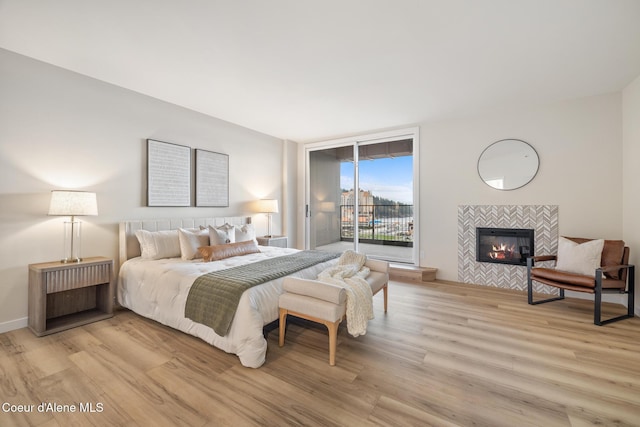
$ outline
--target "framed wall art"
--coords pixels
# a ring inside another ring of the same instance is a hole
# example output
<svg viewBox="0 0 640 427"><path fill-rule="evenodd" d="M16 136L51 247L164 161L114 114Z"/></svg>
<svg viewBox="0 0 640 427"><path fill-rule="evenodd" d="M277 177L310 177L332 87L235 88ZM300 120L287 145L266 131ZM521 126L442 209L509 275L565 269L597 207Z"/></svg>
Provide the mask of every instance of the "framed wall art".
<svg viewBox="0 0 640 427"><path fill-rule="evenodd" d="M229 155L199 149L196 149L195 153L196 205L199 207L229 207Z"/></svg>
<svg viewBox="0 0 640 427"><path fill-rule="evenodd" d="M147 206L185 207L191 206L191 147L149 139L147 139L147 184Z"/></svg>

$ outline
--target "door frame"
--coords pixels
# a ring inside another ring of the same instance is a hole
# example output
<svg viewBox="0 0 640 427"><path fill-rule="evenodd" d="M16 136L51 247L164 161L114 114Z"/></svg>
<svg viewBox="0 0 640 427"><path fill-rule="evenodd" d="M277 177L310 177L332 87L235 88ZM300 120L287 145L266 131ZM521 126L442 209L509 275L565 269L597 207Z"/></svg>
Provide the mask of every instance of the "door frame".
<svg viewBox="0 0 640 427"><path fill-rule="evenodd" d="M419 127L406 128L375 133L359 135L304 144L303 174L304 178L304 219L303 224L304 248L309 250L311 241L310 230L310 217L308 208L311 203L310 172L310 152L346 146L358 146L411 138L413 142L413 196L414 230L413 253L413 265L420 265L420 216L419 165L420 161L419 150L420 143L419 138ZM354 188L358 188L359 181L358 172L354 178ZM357 149L354 149L354 160L357 160ZM355 197L356 209L358 197Z"/></svg>

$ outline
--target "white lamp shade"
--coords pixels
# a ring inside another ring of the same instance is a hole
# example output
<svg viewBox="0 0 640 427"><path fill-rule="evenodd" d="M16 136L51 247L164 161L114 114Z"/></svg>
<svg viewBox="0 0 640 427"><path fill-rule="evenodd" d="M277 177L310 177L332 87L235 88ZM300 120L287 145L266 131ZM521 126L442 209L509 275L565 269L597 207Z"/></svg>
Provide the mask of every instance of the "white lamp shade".
<svg viewBox="0 0 640 427"><path fill-rule="evenodd" d="M258 201L258 212L265 213L278 213L278 200L276 199L262 199Z"/></svg>
<svg viewBox="0 0 640 427"><path fill-rule="evenodd" d="M52 190L50 204L48 215L73 216L93 216L98 215L96 193L92 192L60 190Z"/></svg>

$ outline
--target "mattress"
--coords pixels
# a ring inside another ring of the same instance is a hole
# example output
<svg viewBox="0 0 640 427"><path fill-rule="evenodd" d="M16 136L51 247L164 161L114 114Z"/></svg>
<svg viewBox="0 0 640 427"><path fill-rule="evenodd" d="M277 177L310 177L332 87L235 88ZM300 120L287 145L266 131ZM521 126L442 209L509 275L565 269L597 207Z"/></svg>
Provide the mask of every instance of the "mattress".
<svg viewBox="0 0 640 427"><path fill-rule="evenodd" d="M297 249L260 246L260 253L244 255L211 262L199 260L185 261L178 258L147 260L138 257L127 260L120 268L117 291L117 297L120 304L140 315L197 337L226 352L236 354L243 366L255 368L260 367L266 360L267 343L263 335L263 326L278 319L278 298L282 291L282 278L270 281L249 289L243 293L229 332L226 336L219 336L209 327L192 321L184 316L186 300L194 280L203 274L298 252ZM291 276L310 279L316 278L321 271L337 263L337 258L292 274Z"/></svg>

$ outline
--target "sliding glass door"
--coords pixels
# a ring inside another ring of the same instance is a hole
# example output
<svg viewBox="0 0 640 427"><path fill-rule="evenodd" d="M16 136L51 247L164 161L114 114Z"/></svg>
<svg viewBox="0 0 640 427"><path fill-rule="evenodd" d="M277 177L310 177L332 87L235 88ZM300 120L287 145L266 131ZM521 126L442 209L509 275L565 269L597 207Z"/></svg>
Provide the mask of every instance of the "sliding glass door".
<svg viewBox="0 0 640 427"><path fill-rule="evenodd" d="M311 249L334 251L353 249L372 257L398 262L416 263L416 205L417 201L415 159L415 134L389 135L385 138L366 139L316 145L307 149L307 247Z"/></svg>

